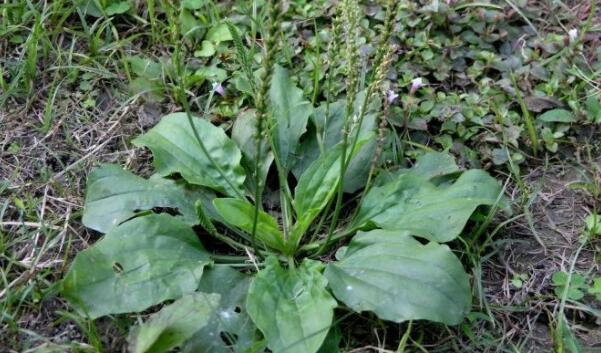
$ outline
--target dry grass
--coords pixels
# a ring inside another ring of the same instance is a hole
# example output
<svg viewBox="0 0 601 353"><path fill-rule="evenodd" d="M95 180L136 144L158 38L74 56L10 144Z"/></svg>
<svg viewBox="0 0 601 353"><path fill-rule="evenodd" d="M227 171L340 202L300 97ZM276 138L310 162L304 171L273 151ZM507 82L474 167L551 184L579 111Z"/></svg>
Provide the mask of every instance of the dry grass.
<svg viewBox="0 0 601 353"><path fill-rule="evenodd" d="M579 162L578 156L565 160L556 159L543 166L534 167L522 178L530 193L527 197L526 207L530 213L509 224L496 242L494 257L484 263L483 277L482 281L487 300L494 314L495 322L503 333L503 341L523 346L525 352L549 352L553 350L553 329L560 301L553 292L551 277L555 272L568 271L584 232L584 218L601 207L601 200L594 198L587 192L573 188L579 183L601 178L601 157L598 144L594 149L594 159ZM586 298L581 306L567 305L567 316L572 322L575 333L587 351L594 352L601 348L601 331L598 320L591 311L601 309L599 302ZM576 260L576 272L593 276L601 276L601 268L598 262L598 254L601 244L600 240L593 240L586 245ZM516 186L509 193L514 201L523 197L521 189ZM520 289L512 283L512 279L525 275ZM523 212L518 207L515 212Z"/></svg>
<svg viewBox="0 0 601 353"><path fill-rule="evenodd" d="M21 352L48 349L55 351L96 351L102 346L104 352L122 352L129 318L103 319L93 323L75 315L57 294L57 282L67 270L70 260L76 253L98 239L98 235L85 229L80 222L87 173L98 163L118 163L134 170L147 168L148 156L130 145L130 139L156 122L162 107L129 99L123 92L124 80L92 80L92 89L100 92L93 107L83 107L87 96L74 87L62 88L54 104L53 121L48 133L41 132L47 101L52 94L49 82L53 76L41 76L34 92L26 102L12 99L0 108L0 310L0 352ZM579 146L590 146L590 150L566 150L564 158L557 158L522 171L522 179L529 191L526 195L517 185L510 188L509 195L518 205L524 196L530 214L508 224L483 256L481 282L492 321L474 321L452 332L437 328L421 332L435 332L423 347L431 351L456 350L466 352L495 352L519 347L519 352L551 352L553 345L551 331L559 304L550 282L553 273L567 269L582 233L584 217L595 209L601 209L601 201L570 187L576 181L600 179L601 153L597 132L596 138L579 142ZM567 305L567 315L573 330L591 352L601 351L601 324L589 309L601 310L599 302L584 300L583 306ZM354 317L348 324L355 325L359 340L379 343L377 347L366 345L351 352L389 352L380 348L402 335L407 326L381 327L366 332L363 318ZM598 261L599 239L587 245L576 262L578 271L592 276L601 274ZM520 289L511 284L511 279L522 274L528 275ZM568 5L575 13L586 13L586 2ZM474 348L469 336L460 331L467 327L481 344ZM601 16L593 24L601 27ZM8 47L0 40L0 51ZM522 207L516 207L516 213L522 213ZM390 332L388 341L382 332ZM590 42L600 43L597 36Z"/></svg>
<svg viewBox="0 0 601 353"><path fill-rule="evenodd" d="M31 111L19 110L17 102L9 103L0 120L2 135L0 143L0 180L7 182L5 189L0 195L1 219L0 227L3 243L3 253L0 259L2 282L0 293L4 318L0 324L0 347L15 347L30 348L40 344L88 342L90 338L81 332L86 330L69 321L61 312L70 310L56 294L56 281L62 277L75 253L97 239L97 234L92 234L81 225L79 219L82 209L86 175L93 166L99 163L118 163L126 166L139 161L139 153L131 149L128 140L140 130L137 111L139 107L135 102L121 103L111 96L95 110L82 109L80 102L65 92L65 99L59 102L63 110L56 114L59 118L48 133L42 134L39 129L44 100L42 93ZM99 335L107 340L105 347L116 346L111 341L122 341L123 334ZM31 303L26 299L31 293L39 301ZM106 329L115 333L115 329L106 325Z"/></svg>

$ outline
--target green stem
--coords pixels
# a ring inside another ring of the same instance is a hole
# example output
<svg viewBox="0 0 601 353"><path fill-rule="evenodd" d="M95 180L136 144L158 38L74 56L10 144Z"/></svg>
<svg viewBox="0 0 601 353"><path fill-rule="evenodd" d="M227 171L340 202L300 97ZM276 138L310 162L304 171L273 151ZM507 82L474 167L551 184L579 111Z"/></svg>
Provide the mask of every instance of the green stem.
<svg viewBox="0 0 601 353"><path fill-rule="evenodd" d="M223 179L239 198L243 199L245 198L229 179L220 167L209 153L206 147L202 141L196 128L194 125L189 103L187 98L185 95L185 84L184 86L185 77L183 68L183 64L181 61L181 49L178 28L175 21L171 24L172 28L172 34L174 41L176 44L174 52L173 59L179 81L179 88L176 90L178 99L183 106L193 134L201 149L209 161ZM211 90L203 113L203 117L207 116L214 92ZM170 20L173 20L171 13Z"/></svg>
<svg viewBox="0 0 601 353"><path fill-rule="evenodd" d="M256 239L256 235L258 220L259 212L262 207L262 189L260 173L260 162L262 145L261 128L262 123L259 120L257 129L256 146L256 151L254 165L254 173L255 181L254 186L255 190L255 205L253 217L253 224L251 234L251 243L254 251L257 253ZM262 119L262 117L258 115L258 119Z"/></svg>
<svg viewBox="0 0 601 353"><path fill-rule="evenodd" d="M277 19L278 13L276 9L278 7L271 1L267 1L269 26L266 34L265 49L265 56L263 60L263 67L265 70L265 76L262 81L260 89L255 96L255 104L257 108L257 112L256 151L254 165L255 189L255 204L251 237L253 248L258 256L262 255L256 251L256 235L258 222L259 212L262 207L262 186L260 182L260 164L263 140L262 136L263 132L263 123L267 116L266 99L267 101L268 88L270 84L271 73L273 64L273 59L275 48L275 39L277 35ZM273 140L269 137L270 145ZM271 136L268 130L268 136Z"/></svg>
<svg viewBox="0 0 601 353"><path fill-rule="evenodd" d="M537 136L535 127L532 119L529 112L526 104L520 91L514 74L510 71L510 77L513 85L516 92L516 96L520 105L525 122L528 133L531 141L533 153L536 157L539 146L539 142Z"/></svg>
<svg viewBox="0 0 601 353"><path fill-rule="evenodd" d="M246 247L245 245L226 236L217 232L211 232L211 235L217 239L223 242L232 248L236 250L241 251L243 252Z"/></svg>
<svg viewBox="0 0 601 353"><path fill-rule="evenodd" d="M245 198L234 186L208 152L207 148L202 141L194 124L188 100L185 94L183 67L181 60L181 49L179 37L180 35L172 12L168 10L168 16L170 21L172 38L176 44L174 52L173 59L180 85L176 91L178 99L183 106L190 126L194 136L206 157L219 173L219 174L241 199ZM244 250L245 246L228 237L222 235L216 232L214 232L213 236L227 244L233 248L242 251ZM209 110L213 95L213 91L210 91L203 114L205 117ZM253 248L255 253L259 254L258 250L253 240Z"/></svg>
<svg viewBox="0 0 601 353"><path fill-rule="evenodd" d="M323 242L317 241L306 244L299 249L305 252L310 252L315 249L319 249L312 255L317 256L322 254L324 250L328 248L328 246L354 234L358 229L357 227L353 227L353 228L342 231L333 236L329 239L326 238Z"/></svg>
<svg viewBox="0 0 601 353"><path fill-rule="evenodd" d="M359 140L359 136L367 109L375 88L379 85L380 75L383 77L384 69L385 56L389 49L388 44L391 35L395 17L398 10L400 2L388 1L383 33L380 40L377 53L373 63L374 69L370 77L370 83L367 87L363 102L361 102L361 106L357 120L358 120L354 136L351 140L350 156L351 156L356 147ZM336 204L333 217L330 226L326 240L318 251L317 255L321 254L326 248L327 244L329 244L338 221L341 208L343 193L344 176L350 162L350 157L347 159L348 137L349 132L348 128L349 106L347 104L347 115L344 126L340 178L338 184Z"/></svg>
<svg viewBox="0 0 601 353"><path fill-rule="evenodd" d="M329 200L322 214L318 223L317 227L315 227L314 232L309 242L310 243L312 243L316 241L318 234L324 223L327 218L328 212L331 207L332 200L333 199Z"/></svg>

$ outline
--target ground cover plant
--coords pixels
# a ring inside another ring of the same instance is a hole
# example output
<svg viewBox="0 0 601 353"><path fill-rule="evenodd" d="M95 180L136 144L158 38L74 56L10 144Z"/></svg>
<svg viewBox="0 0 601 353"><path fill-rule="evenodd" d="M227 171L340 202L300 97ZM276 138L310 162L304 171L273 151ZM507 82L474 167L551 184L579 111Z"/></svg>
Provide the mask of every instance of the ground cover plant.
<svg viewBox="0 0 601 353"><path fill-rule="evenodd" d="M347 227L337 228L347 177L354 189L371 180L374 170L348 167L357 161L368 167L375 151L368 143L375 140L375 128L365 129L363 123L389 61L389 38L396 5L390 2L381 36L382 46L376 53L373 78L359 99L356 41L350 41L344 50L348 60L346 101L325 108L323 129L314 129L315 136L303 136L313 110L310 102L303 100L302 91L292 82L286 69L273 65L274 32L267 34L263 64L264 74L256 85L254 122L243 126L233 140L220 128L187 112L170 114L132 143L151 149L157 176L144 180L113 165L103 166L91 172L87 186L83 224L105 234L102 240L77 255L63 282L62 294L91 318L145 310L166 300L175 300L133 331L130 342L132 352L165 351L193 339L189 349L193 351L217 346L221 335L234 336L236 351L260 350L254 324L262 333L266 346L274 352L317 352L328 334L338 300L357 312L372 311L381 319L397 322L422 319L458 325L469 312L471 300L468 277L461 264L447 246L438 244L456 239L478 205L495 206L502 197L500 184L482 170L469 170L455 179L448 175L460 173L450 155L427 153L412 168L395 172L363 193L355 216L347 218ZM212 280L228 283L234 278L249 278L248 292L237 304L240 314L221 304L220 293L226 293L228 288L215 288L217 292L196 292L206 270L223 266ZM192 229L196 224L243 256L237 262L234 255L222 262L203 247ZM280 198L270 213L264 211L263 194L271 161L276 167L279 185L274 191ZM340 23L347 23L342 30L349 37L358 24L359 5L349 1L342 4ZM316 259L340 240L353 235L350 245L337 250L337 260L326 265ZM269 30L276 31L280 7L268 2ZM253 260L254 271L244 276L234 266L245 266L248 254ZM309 149L300 143L302 136L307 141L317 140L318 152L308 156ZM298 159L303 161L295 188L289 181ZM195 333L207 325L215 337L194 338ZM342 126L338 141L329 136L331 124ZM246 66L247 51L238 43L241 64ZM178 215L151 212L158 208L169 208ZM230 34L239 41L237 30L230 24ZM413 235L429 240L427 244L420 243ZM243 155L249 167L245 172L242 161ZM214 223L225 225L228 229L219 229ZM177 174L179 180L164 179Z"/></svg>
<svg viewBox="0 0 601 353"><path fill-rule="evenodd" d="M154 1L8 1L0 6L0 127L2 131L0 176L1 351L359 352L582 352L598 350L599 287L598 250L599 154L599 16L596 2L320 1Z"/></svg>

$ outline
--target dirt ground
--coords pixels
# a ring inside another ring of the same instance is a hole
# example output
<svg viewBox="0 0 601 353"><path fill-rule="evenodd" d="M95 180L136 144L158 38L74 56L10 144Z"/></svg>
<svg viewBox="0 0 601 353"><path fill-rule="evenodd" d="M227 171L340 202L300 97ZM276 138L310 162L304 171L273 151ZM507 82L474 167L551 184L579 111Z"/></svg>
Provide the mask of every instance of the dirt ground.
<svg viewBox="0 0 601 353"><path fill-rule="evenodd" d="M147 157L129 146L128 140L148 125L148 107L132 104L119 108L114 102L108 112L86 116L66 114L51 132L42 136L35 127L31 116L15 111L3 113L2 127L0 178L9 183L2 197L2 230L9 242L14 240L18 249L14 258L23 269L2 293L9 289L28 289L42 293L39 306L23 305L15 322L21 328L18 340L31 340L35 347L89 341L84 333L87 328L68 319L66 304L57 296L53 282L61 277L75 253L97 239L97 234L89 233L79 222L88 170L98 163L117 162L138 170ZM505 225L495 237L482 265L482 292L494 319L493 328L502 334L502 342L524 343L529 352L550 352L552 348L551 324L560 302L553 294L551 277L554 272L568 270L582 234L584 218L594 209L601 207L601 201L576 187L579 183L600 180L601 146L594 140L588 150L566 151L562 157L539 162L538 166L523 169L524 185L529 192L525 197L518 185L509 184L507 195L517 204L524 203L529 214L514 205L514 213L524 215ZM588 300L577 306L567 304L567 318L574 321L573 330L590 353L601 350L601 324L591 312L601 309L599 302ZM106 320L99 320L95 328L101 342L112 351L122 351L126 329ZM597 240L584 247L576 261L578 272L601 275L597 254L601 243ZM513 277L526 274L522 288L516 288L511 282ZM12 205L13 197L22 198L26 209L20 210ZM10 149L16 143L20 148L16 155ZM26 221L25 226L20 225L19 219ZM81 349L89 343L78 343Z"/></svg>
<svg viewBox="0 0 601 353"><path fill-rule="evenodd" d="M526 171L523 178L525 186L529 192L524 201L526 209L514 209L523 216L507 225L494 240L496 250L491 253L489 260L483 264L483 290L496 320L496 324L500 325L507 341L527 342L528 352L553 352L553 337L551 329L559 307L559 300L553 292L552 275L560 271L568 272L574 260L576 272L596 276L601 274L598 252L601 244L598 239L590 242L577 254L585 228L584 219L601 206L601 201L579 187L584 183L599 182L601 178L601 144L597 141L587 150L564 151L564 156L545 161L540 165ZM566 317L574 323L572 327L586 352L601 352L601 329L597 311L601 309L600 303L594 300L586 300L576 306L568 303ZM508 189L508 194L514 202L525 196L517 184ZM511 281L517 277L523 279L521 288L517 288ZM598 136L598 130L591 136Z"/></svg>
<svg viewBox="0 0 601 353"><path fill-rule="evenodd" d="M129 101L108 86L102 90L95 107L82 109L83 97L67 90L61 94L54 124L46 134L38 129L43 119L48 87L42 84L37 94L24 105L11 102L0 108L0 256L1 279L0 284L0 307L4 316L0 324L0 353L11 352L15 342L29 342L27 352L92 351L101 344L107 352L124 352L129 318L101 319L93 324L74 315L59 296L56 281L63 277L75 253L97 240L99 235L84 228L79 221L84 201L86 177L92 167L101 163L119 163L131 170L144 172L149 160L147 153L134 149L128 141L157 122L160 116L175 108ZM493 335L498 345L481 352L494 352L496 348L521 346L520 352L547 353L553 350L553 326L560 302L554 294L551 278L556 271L568 271L573 261L577 272L593 277L601 275L599 259L600 239L589 241L575 258L583 232L585 216L601 208L601 200L578 187L583 183L601 185L601 128L582 132L570 146L585 146L578 149L569 147L552 156L543 156L521 167L522 186L501 173L498 178L507 184L507 195L514 203L514 220L504 223L508 218L496 219L487 234L503 223L483 255L480 271L480 302L476 305L493 320L477 322L472 325L474 337L484 340ZM579 303L566 303L566 317L586 352L601 352L601 302L586 299ZM585 2L574 0L566 4L576 11L584 11ZM523 280L519 288L511 282L516 276ZM366 348L361 352L377 352L372 348ZM102 87L103 82L95 82L95 86ZM601 24L601 14L595 22Z"/></svg>

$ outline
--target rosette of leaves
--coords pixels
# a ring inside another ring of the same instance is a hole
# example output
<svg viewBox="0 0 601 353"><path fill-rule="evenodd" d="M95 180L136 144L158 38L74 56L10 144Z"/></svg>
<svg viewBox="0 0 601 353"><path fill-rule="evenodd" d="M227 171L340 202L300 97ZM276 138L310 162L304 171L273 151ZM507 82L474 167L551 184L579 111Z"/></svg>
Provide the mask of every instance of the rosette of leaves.
<svg viewBox="0 0 601 353"><path fill-rule="evenodd" d="M154 158L155 174L146 180L114 165L102 165L89 174L83 218L84 225L105 234L99 241L78 254L62 283L62 295L91 319L113 314L142 312L161 303L165 306L131 331L129 339L131 352L163 352L178 346L185 352L258 352L268 347L273 353L317 353L335 322L334 308L344 305L357 312L370 311L385 321L400 322L423 319L451 325L459 324L471 308L470 281L460 260L445 243L458 237L476 208L497 205L502 198L500 184L483 170L460 171L451 156L432 152L421 156L411 168L380 174L368 191L353 187L350 192L361 197L352 216L328 238L322 233L331 213L331 205L339 183L356 182L355 175L346 175L341 181L341 135L333 136L326 141L313 135L320 120L336 126L338 109L330 109L328 119L316 118L313 107L283 68L276 66L270 90L271 124L261 161L255 161L256 116L248 116L234 123L232 135L207 120L182 113L167 114L157 125L133 141L136 146L150 148ZM280 197L280 204L269 208L254 203L254 178L263 186L269 173L283 173L285 186L261 188ZM348 155L350 165L369 150L374 134L360 134ZM336 259L327 263L321 261L326 250L335 251ZM260 164L258 176L251 166ZM209 238L225 242L219 247Z"/></svg>

